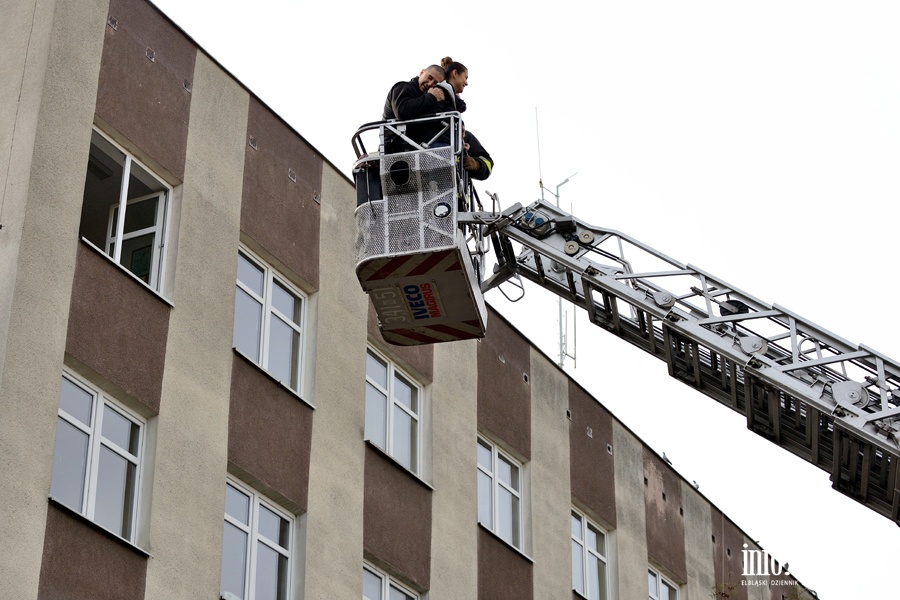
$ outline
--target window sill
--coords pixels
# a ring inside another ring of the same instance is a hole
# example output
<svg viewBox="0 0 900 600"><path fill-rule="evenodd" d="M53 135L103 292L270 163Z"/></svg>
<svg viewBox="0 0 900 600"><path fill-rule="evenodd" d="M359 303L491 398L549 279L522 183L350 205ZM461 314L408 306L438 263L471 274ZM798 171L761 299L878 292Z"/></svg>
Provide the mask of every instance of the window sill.
<svg viewBox="0 0 900 600"><path fill-rule="evenodd" d="M163 302L174 308L173 302L166 298L158 291L149 286L148 284L136 276L130 271L121 265L117 263L105 252L99 248L86 238L79 238L83 244L101 256L134 281L136 282Z"/></svg>
<svg viewBox="0 0 900 600"><path fill-rule="evenodd" d="M317 407L312 403L304 399L298 392L287 386L273 376L252 359L235 347L231 348L235 354L240 357L250 365L264 375L282 389L295 397L303 403L313 409Z"/></svg>
<svg viewBox="0 0 900 600"><path fill-rule="evenodd" d="M498 535L491 529L483 524L479 520L478 526L493 537L521 556L523 558L529 562L529 563L534 564L534 560L523 551L502 538Z"/></svg>
<svg viewBox="0 0 900 600"><path fill-rule="evenodd" d="M423 479L403 465L398 461L369 439L364 439L365 444L387 460L395 465L399 469L408 474L411 478L430 491L434 491L433 487Z"/></svg>
<svg viewBox="0 0 900 600"><path fill-rule="evenodd" d="M116 541L124 546L146 558L154 558L149 552L100 525L81 514L52 496L48 496L48 501L54 506L97 531Z"/></svg>

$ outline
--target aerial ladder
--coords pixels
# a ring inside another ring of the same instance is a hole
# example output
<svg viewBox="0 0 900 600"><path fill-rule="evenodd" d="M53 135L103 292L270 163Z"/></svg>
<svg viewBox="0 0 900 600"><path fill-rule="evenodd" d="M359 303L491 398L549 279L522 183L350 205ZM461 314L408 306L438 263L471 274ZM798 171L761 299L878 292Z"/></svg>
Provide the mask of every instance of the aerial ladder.
<svg viewBox="0 0 900 600"><path fill-rule="evenodd" d="M357 276L374 304L383 338L392 344L415 345L483 337L488 323L482 294L505 283L523 289L523 278L584 309L592 323L667 363L669 375L745 416L748 429L830 473L833 488L900 525L900 434L900 363L867 346L853 344L782 306L769 304L707 272L674 259L621 232L592 226L542 200L501 210L496 195L490 195L491 206L484 210L462 166L463 148L458 113L429 117L441 120L452 134L450 147L410 138L405 128L413 122L377 122L362 126L353 137L357 191ZM376 137L370 154L364 142L367 137ZM489 274L484 266L491 256L496 262ZM386 144L402 150L385 153Z"/></svg>

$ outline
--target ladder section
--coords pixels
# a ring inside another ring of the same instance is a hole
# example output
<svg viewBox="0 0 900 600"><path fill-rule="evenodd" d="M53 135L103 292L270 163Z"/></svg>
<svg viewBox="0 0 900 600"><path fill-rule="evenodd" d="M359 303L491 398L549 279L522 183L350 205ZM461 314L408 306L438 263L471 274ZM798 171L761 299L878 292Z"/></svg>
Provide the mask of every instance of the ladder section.
<svg viewBox="0 0 900 600"><path fill-rule="evenodd" d="M669 375L744 415L749 429L830 473L834 488L900 525L900 484L898 478L900 411L900 364L872 349L850 343L778 305L770 305L702 270L677 261L622 233L589 226L554 206L541 200L524 209L517 205L490 224L476 213L462 214L460 220L486 225L498 262L493 275L481 283L483 292L519 275L584 308L593 323L667 363Z"/></svg>

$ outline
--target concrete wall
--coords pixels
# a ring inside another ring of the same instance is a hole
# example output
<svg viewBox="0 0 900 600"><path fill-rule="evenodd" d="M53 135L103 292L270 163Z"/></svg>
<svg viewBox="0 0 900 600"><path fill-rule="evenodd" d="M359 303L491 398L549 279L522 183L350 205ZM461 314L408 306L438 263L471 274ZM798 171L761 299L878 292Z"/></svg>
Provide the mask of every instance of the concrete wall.
<svg viewBox="0 0 900 600"><path fill-rule="evenodd" d="M477 548L477 480L476 476L477 386L476 368L477 342L467 341L434 346L434 382L431 394L433 466L433 479L434 485L432 521L432 541L431 598L475 598L477 594L477 552L459 550Z"/></svg>
<svg viewBox="0 0 900 600"><path fill-rule="evenodd" d="M249 96L236 82L201 52L196 60L180 220L173 300L175 305L170 322L158 431L149 550L155 557L148 566L147 598L210 597L219 587L229 404L232 359L231 343L234 303L244 149Z"/></svg>
<svg viewBox="0 0 900 600"><path fill-rule="evenodd" d="M619 592L618 600L646 600L648 591L647 582L648 557L644 497L643 469L644 465L642 442L615 420L613 426L613 445L615 461L615 476L616 514L617 528L615 532L616 554L614 558L617 584Z"/></svg>
<svg viewBox="0 0 900 600"><path fill-rule="evenodd" d="M709 503L687 482L681 481L681 495L684 512L684 540L687 581L686 588L687 598L708 598L716 585L713 558L714 554L712 540L712 518Z"/></svg>
<svg viewBox="0 0 900 600"><path fill-rule="evenodd" d="M305 599L360 597L362 588L364 443L364 399L367 298L360 290L354 276L353 264L355 236L353 213L355 192L346 180L327 166L323 172L320 241L320 289L317 300L319 311L313 321L316 328L314 357L316 367L312 402L317 406L313 422L305 551Z"/></svg>
<svg viewBox="0 0 900 600"><path fill-rule="evenodd" d="M89 146L107 5L97 0L34 2L3 1L0 5L0 140L0 261L0 472L0 503L5 515L0 526L0 587L8 598L34 598L37 594L53 456L57 408L87 152Z"/></svg>
<svg viewBox="0 0 900 600"><path fill-rule="evenodd" d="M569 467L569 421L566 416L569 401L569 388L567 376L544 355L532 350L530 373L532 412L532 460L530 465L531 499L532 555L534 559L534 599L570 598L572 586L571 545L571 514L572 500Z"/></svg>

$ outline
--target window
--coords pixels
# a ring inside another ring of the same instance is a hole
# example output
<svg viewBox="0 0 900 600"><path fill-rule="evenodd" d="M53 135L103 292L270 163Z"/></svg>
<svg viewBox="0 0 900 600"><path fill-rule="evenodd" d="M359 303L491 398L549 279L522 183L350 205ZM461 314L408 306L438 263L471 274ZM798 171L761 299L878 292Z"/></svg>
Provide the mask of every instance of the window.
<svg viewBox="0 0 900 600"><path fill-rule="evenodd" d="M478 521L517 549L522 549L522 512L521 508L522 498L522 486L521 467L491 444L480 438L478 438Z"/></svg>
<svg viewBox="0 0 900 600"><path fill-rule="evenodd" d="M604 600L608 599L607 578L607 536L603 530L589 522L583 515L573 510L571 516L572 552L572 585L574 590L590 600Z"/></svg>
<svg viewBox="0 0 900 600"><path fill-rule="evenodd" d="M373 567L367 565L363 569L363 600L417 600L419 596L403 588L393 580L386 574Z"/></svg>
<svg viewBox="0 0 900 600"><path fill-rule="evenodd" d="M226 484L222 564L220 585L222 598L230 600L284 600L289 597L292 541L294 522L293 518L264 500L256 493L230 480Z"/></svg>
<svg viewBox="0 0 900 600"><path fill-rule="evenodd" d="M161 289L165 265L166 229L171 193L170 187L112 141L95 130L92 135L84 192L79 235L107 253L112 259L156 291Z"/></svg>
<svg viewBox="0 0 900 600"><path fill-rule="evenodd" d="M653 569L648 569L649 600L678 600L678 588Z"/></svg>
<svg viewBox="0 0 900 600"><path fill-rule="evenodd" d="M418 472L419 462L421 398L420 388L415 384L389 361L370 349L367 352L366 381L366 401L365 434L367 439L382 449L406 468L414 473Z"/></svg>
<svg viewBox="0 0 900 600"><path fill-rule="evenodd" d="M299 394L301 382L301 362L305 305L304 296L269 267L245 250L239 250L238 261L233 339L233 346L286 386Z"/></svg>
<svg viewBox="0 0 900 600"><path fill-rule="evenodd" d="M144 422L98 392L67 375L62 375L55 449L50 493L51 497L108 530L133 543L135 537L138 496L141 474Z"/></svg>

